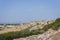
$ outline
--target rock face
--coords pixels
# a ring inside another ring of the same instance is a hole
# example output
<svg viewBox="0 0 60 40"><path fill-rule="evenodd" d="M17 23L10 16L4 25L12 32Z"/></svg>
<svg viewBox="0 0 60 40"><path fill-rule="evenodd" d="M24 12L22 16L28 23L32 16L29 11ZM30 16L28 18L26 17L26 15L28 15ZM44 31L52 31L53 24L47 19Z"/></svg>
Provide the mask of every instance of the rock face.
<svg viewBox="0 0 60 40"><path fill-rule="evenodd" d="M60 29L57 31L55 31L51 29L48 30L48 31L42 34L29 36L30 37L23 38L13 39L16 40L60 40Z"/></svg>

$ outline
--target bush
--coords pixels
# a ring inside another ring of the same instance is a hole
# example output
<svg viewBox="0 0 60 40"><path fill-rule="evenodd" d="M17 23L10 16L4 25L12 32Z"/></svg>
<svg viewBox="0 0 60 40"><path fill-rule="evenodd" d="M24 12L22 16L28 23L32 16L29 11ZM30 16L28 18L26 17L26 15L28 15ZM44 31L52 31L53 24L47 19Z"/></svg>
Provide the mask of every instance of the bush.
<svg viewBox="0 0 60 40"><path fill-rule="evenodd" d="M54 21L56 22L60 22L60 18L58 18Z"/></svg>
<svg viewBox="0 0 60 40"><path fill-rule="evenodd" d="M38 23L36 23L36 25L41 25Z"/></svg>

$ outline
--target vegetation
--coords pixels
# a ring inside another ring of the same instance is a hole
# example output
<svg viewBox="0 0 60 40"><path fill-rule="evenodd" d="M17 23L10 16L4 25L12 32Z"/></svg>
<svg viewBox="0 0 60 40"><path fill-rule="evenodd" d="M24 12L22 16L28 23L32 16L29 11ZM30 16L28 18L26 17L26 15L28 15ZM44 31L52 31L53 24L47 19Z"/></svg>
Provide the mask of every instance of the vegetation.
<svg viewBox="0 0 60 40"><path fill-rule="evenodd" d="M25 30L13 32L6 33L4 34L0 34L0 40L13 40L15 38L26 37L31 35L35 35L44 33L45 32L49 29L52 28L54 30L58 30L58 29L60 26L60 18L56 19L54 23L49 24L45 25L45 27L41 29L33 30L29 31L31 30ZM38 23L37 24L38 26Z"/></svg>
<svg viewBox="0 0 60 40"><path fill-rule="evenodd" d="M41 25L38 23L36 23L36 25Z"/></svg>

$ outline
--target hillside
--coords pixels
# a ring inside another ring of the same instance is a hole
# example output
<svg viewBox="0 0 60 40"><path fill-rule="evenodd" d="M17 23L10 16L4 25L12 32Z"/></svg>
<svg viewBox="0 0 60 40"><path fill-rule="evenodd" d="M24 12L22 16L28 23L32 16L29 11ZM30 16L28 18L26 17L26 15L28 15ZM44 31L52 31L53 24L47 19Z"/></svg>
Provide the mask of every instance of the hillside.
<svg viewBox="0 0 60 40"><path fill-rule="evenodd" d="M8 24L0 25L0 34L9 32L16 31L27 30L25 29L33 30L41 28L39 29L41 29L46 25L54 22L54 20L50 20L46 21L47 20L43 20L41 21L37 21L25 23L17 25L13 24L15 25L9 24L11 25Z"/></svg>
<svg viewBox="0 0 60 40"><path fill-rule="evenodd" d="M37 40L54 40L54 36L59 36L56 34L59 34L60 36L59 32L60 34L60 18L57 18L57 19L53 21L54 20L46 21L38 21L24 24L23 24L18 27L22 27L22 29L20 30L15 30L14 32L14 30L7 32L2 33L4 34L0 34L0 40L34 40L32 39ZM15 27L9 27L9 29L13 28ZM56 39L58 38L55 39L58 40L60 38ZM16 29L18 29L17 27Z"/></svg>
<svg viewBox="0 0 60 40"><path fill-rule="evenodd" d="M18 38L18 39L14 39L14 40L60 40L60 28L59 28L60 27L60 18L55 20L55 22L52 23L47 25L49 25L52 26L52 29L49 26L48 31L44 32L43 34L38 34L38 35L32 35L33 36L25 37L25 38ZM46 28L45 26L44 28ZM53 26L55 26L53 27ZM52 25L53 24L53 25ZM44 29L43 29L44 30Z"/></svg>

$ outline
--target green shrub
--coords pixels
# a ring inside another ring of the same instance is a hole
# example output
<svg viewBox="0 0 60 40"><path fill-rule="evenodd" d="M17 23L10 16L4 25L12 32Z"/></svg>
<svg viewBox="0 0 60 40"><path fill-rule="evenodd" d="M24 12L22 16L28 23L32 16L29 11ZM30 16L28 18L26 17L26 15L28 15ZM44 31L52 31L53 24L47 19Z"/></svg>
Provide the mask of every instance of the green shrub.
<svg viewBox="0 0 60 40"><path fill-rule="evenodd" d="M54 21L56 22L60 22L60 18L58 18Z"/></svg>
<svg viewBox="0 0 60 40"><path fill-rule="evenodd" d="M41 25L38 23L36 23L36 25Z"/></svg>

